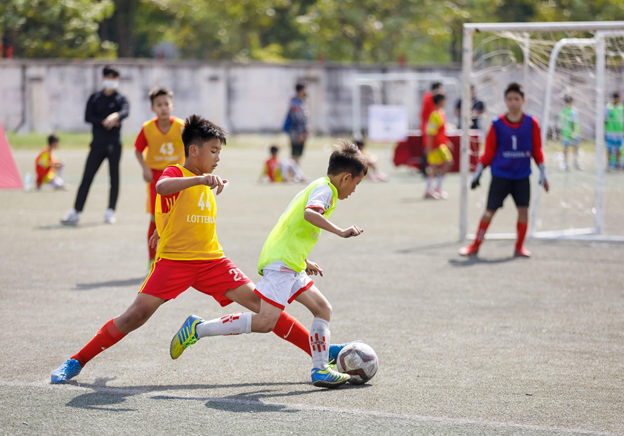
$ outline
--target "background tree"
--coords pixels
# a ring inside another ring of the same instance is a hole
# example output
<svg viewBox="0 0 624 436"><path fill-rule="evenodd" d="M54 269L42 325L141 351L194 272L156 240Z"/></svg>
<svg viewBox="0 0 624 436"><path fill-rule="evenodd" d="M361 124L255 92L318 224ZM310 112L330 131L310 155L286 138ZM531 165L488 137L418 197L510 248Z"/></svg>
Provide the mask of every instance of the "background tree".
<svg viewBox="0 0 624 436"><path fill-rule="evenodd" d="M15 57L28 57L47 58L51 57L70 58L81 58L99 56L112 57L116 55L116 45L109 41L102 41L98 35L98 23L113 13L114 7L110 0L93 1L89 0L32 0L28 1L12 0L3 0L0 4L0 32L6 57L6 48L11 46Z"/></svg>

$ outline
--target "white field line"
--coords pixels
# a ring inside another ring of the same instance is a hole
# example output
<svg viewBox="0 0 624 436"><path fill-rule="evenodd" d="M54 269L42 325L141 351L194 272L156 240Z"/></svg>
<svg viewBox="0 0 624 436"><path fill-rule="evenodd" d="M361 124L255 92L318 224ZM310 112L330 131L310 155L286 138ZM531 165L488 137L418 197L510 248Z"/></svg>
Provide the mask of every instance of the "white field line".
<svg viewBox="0 0 624 436"><path fill-rule="evenodd" d="M432 422L450 425L459 425L480 426L503 429L510 428L525 430L571 434L603 436L617 436L617 433L591 430L515 423L511 422L502 422L483 420L403 414L399 414L369 410L347 409L292 403L283 404L263 401L216 397L198 397L193 395L177 394L168 394L164 391L156 391L149 389L99 386L95 389L88 387L67 384L59 385L53 385L47 381L35 382L0 381L0 386L21 388L28 387L52 390L68 390L84 392L96 392L113 393L136 396L141 395L149 398L162 397L173 399L197 400L225 404L230 404L263 407L281 407L289 409L298 409L306 411L315 411L355 415L408 420L419 422Z"/></svg>

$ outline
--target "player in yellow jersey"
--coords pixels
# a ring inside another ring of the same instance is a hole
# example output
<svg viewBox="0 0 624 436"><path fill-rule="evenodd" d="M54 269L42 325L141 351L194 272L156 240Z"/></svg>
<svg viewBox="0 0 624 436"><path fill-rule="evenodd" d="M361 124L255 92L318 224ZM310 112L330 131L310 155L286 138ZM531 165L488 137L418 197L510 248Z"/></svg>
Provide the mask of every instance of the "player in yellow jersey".
<svg viewBox="0 0 624 436"><path fill-rule="evenodd" d="M157 117L144 123L135 143L135 154L142 168L144 180L148 183L147 190L147 212L151 214L151 218L148 233L148 244L149 262L150 268L155 259L156 251L149 245L149 239L156 229L155 222L156 184L166 168L171 165L184 163L184 147L181 134L184 123L181 119L171 116L174 107L173 92L166 88L159 87L151 90L149 96L151 103L151 109Z"/></svg>
<svg viewBox="0 0 624 436"><path fill-rule="evenodd" d="M226 183L218 176L211 174L218 165L222 145L226 143L226 131L195 114L185 121L182 137L186 158L184 165L169 166L155 186L158 193L156 204L156 223L157 229L152 238L153 244L161 236L157 252L157 259L134 301L124 313L108 321L85 346L51 374L52 383L62 383L78 375L86 363L104 350L111 347L128 334L145 324L162 304L175 298L190 287L211 296L222 306L235 302L256 313L260 311L261 303L260 297L254 293L255 286L224 254L216 235L217 208L213 188L218 196ZM273 330L275 334L299 347L310 355L309 332L294 318L282 311ZM252 318L246 314L236 313L222 318L214 329L222 334L242 334ZM195 335L195 323L186 334L190 337Z"/></svg>

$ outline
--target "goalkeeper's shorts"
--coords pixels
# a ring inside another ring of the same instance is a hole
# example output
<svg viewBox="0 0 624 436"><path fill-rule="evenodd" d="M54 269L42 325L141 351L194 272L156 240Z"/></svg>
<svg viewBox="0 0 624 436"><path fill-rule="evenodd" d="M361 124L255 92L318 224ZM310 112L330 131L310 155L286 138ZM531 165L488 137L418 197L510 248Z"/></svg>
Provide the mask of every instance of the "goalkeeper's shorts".
<svg viewBox="0 0 624 436"><path fill-rule="evenodd" d="M487 210L496 210L502 207L504 201L508 195L511 195L517 207L528 207L530 202L530 183L529 176L521 179L508 179L496 176L492 176L492 179L489 191L487 203Z"/></svg>

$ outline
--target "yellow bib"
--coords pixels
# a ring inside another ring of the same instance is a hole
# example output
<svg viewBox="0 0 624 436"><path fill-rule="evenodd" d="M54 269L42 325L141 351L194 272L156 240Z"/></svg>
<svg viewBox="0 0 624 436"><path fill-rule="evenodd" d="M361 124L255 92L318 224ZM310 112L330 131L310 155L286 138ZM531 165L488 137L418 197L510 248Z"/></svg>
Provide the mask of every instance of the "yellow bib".
<svg viewBox="0 0 624 436"><path fill-rule="evenodd" d="M183 164L185 160L184 151L184 145L182 141L181 133L184 126L184 121L174 117L172 125L167 133L163 134L157 126L157 118L143 124L143 130L148 146L146 152L145 161L148 167L155 170L163 170L168 166L178 164Z"/></svg>
<svg viewBox="0 0 624 436"><path fill-rule="evenodd" d="M176 260L203 260L218 259L224 257L222 248L219 244L216 233L216 219L217 209L214 195L211 189L204 185L197 185L181 191L169 197L162 197L157 194L155 217L157 230L160 237L156 258L162 258ZM182 171L184 177L195 177L197 176L180 165L174 165Z"/></svg>

